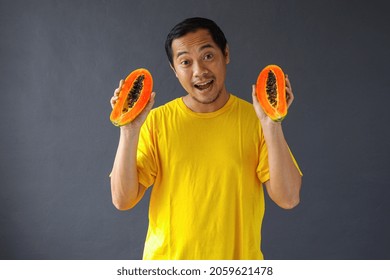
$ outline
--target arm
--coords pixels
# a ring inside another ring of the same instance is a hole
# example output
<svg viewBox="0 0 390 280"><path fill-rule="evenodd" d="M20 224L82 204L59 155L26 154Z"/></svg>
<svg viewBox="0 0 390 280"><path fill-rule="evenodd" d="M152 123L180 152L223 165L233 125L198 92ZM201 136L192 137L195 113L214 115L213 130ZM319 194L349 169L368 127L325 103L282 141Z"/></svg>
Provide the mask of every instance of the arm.
<svg viewBox="0 0 390 280"><path fill-rule="evenodd" d="M133 207L142 197L146 189L143 185L139 183L138 178L136 157L139 137L141 127L152 107L154 103L154 99L155 93L152 93L149 103L142 113L133 121L131 123L120 128L120 137L111 175L111 190L113 203L118 210L127 210ZM119 91L123 83L123 79L119 84L119 88L115 91L114 95L111 99L111 105L113 107L118 97Z"/></svg>
<svg viewBox="0 0 390 280"><path fill-rule="evenodd" d="M301 183L301 176L291 157L286 140L285 141L281 123L273 122L263 111L256 97L255 86L253 86L252 91L253 104L262 126L264 136L268 151L268 156L270 176L270 180L264 183L271 199L279 206L286 209L290 209L299 204ZM288 104L289 107L294 99L290 83L286 74L286 89Z"/></svg>

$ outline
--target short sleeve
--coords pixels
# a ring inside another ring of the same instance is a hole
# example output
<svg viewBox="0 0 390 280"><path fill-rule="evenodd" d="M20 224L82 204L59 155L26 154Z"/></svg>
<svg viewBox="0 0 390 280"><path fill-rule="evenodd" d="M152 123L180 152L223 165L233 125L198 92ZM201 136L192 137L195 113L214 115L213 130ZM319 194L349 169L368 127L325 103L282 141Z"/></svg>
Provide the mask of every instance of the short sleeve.
<svg viewBox="0 0 390 280"><path fill-rule="evenodd" d="M288 147L290 154L295 165L300 175L303 176L303 173L302 173L298 164L289 147Z"/></svg>
<svg viewBox="0 0 390 280"><path fill-rule="evenodd" d="M269 169L268 156L268 151L263 134L261 129L260 127L260 131L259 135L260 137L259 154L259 163L257 168L257 172L259 180L263 183L264 183L270 179ZM292 160L301 176L303 176L303 174L300 169L297 162L292 153L289 147L288 148L289 152L291 156Z"/></svg>
<svg viewBox="0 0 390 280"><path fill-rule="evenodd" d="M141 128L137 152L137 168L140 185L141 184L147 188L154 184L157 172L156 155L156 144L155 139L152 119L149 114L147 119Z"/></svg>
<svg viewBox="0 0 390 280"><path fill-rule="evenodd" d="M262 184L263 183L264 183L270 179L269 169L268 158L268 150L265 141L262 131L261 126L259 129L259 137L260 141L259 146L259 162L257 168L257 173L258 177Z"/></svg>

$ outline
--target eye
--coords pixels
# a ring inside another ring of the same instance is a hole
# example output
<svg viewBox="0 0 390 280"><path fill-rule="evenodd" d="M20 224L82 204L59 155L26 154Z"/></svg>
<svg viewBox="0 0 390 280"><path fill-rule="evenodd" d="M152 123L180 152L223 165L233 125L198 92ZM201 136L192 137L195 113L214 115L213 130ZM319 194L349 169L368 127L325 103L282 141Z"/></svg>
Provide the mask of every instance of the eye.
<svg viewBox="0 0 390 280"><path fill-rule="evenodd" d="M214 57L212 53L209 53L204 56L204 60L210 60Z"/></svg>
<svg viewBox="0 0 390 280"><path fill-rule="evenodd" d="M180 63L181 65L186 66L190 64L189 60L182 60Z"/></svg>

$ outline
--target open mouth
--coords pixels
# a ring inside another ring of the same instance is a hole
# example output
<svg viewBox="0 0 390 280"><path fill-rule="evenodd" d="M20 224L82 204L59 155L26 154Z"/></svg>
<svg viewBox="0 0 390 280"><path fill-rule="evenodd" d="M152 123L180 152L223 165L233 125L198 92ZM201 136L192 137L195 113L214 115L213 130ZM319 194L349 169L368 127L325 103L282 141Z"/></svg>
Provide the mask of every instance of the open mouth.
<svg viewBox="0 0 390 280"><path fill-rule="evenodd" d="M195 85L193 86L199 90L205 90L211 87L211 86L214 82L214 80L212 80L202 83L195 84Z"/></svg>

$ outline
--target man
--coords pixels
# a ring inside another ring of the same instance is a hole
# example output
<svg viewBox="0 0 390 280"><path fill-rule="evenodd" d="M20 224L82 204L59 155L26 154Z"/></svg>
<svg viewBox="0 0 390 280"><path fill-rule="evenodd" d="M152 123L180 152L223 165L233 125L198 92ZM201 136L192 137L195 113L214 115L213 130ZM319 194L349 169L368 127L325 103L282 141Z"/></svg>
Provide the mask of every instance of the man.
<svg viewBox="0 0 390 280"><path fill-rule="evenodd" d="M113 203L120 210L130 209L141 199L146 189L153 185L149 213L149 224L143 259L264 259L261 250L261 226L264 213L264 203L263 184L272 200L282 208L290 209L298 204L301 184L301 174L284 138L281 124L274 122L265 115L257 100L254 86L252 86L253 105L229 93L225 86L226 67L230 60L229 49L224 34L213 21L201 18L190 18L176 25L167 36L166 49L171 68L186 92L184 96L152 110L155 93L143 113L130 124L120 128L120 138L111 176L111 184ZM286 75L286 90L288 97L288 107L293 102L293 95L289 79ZM111 100L111 106L115 104L123 79Z"/></svg>

